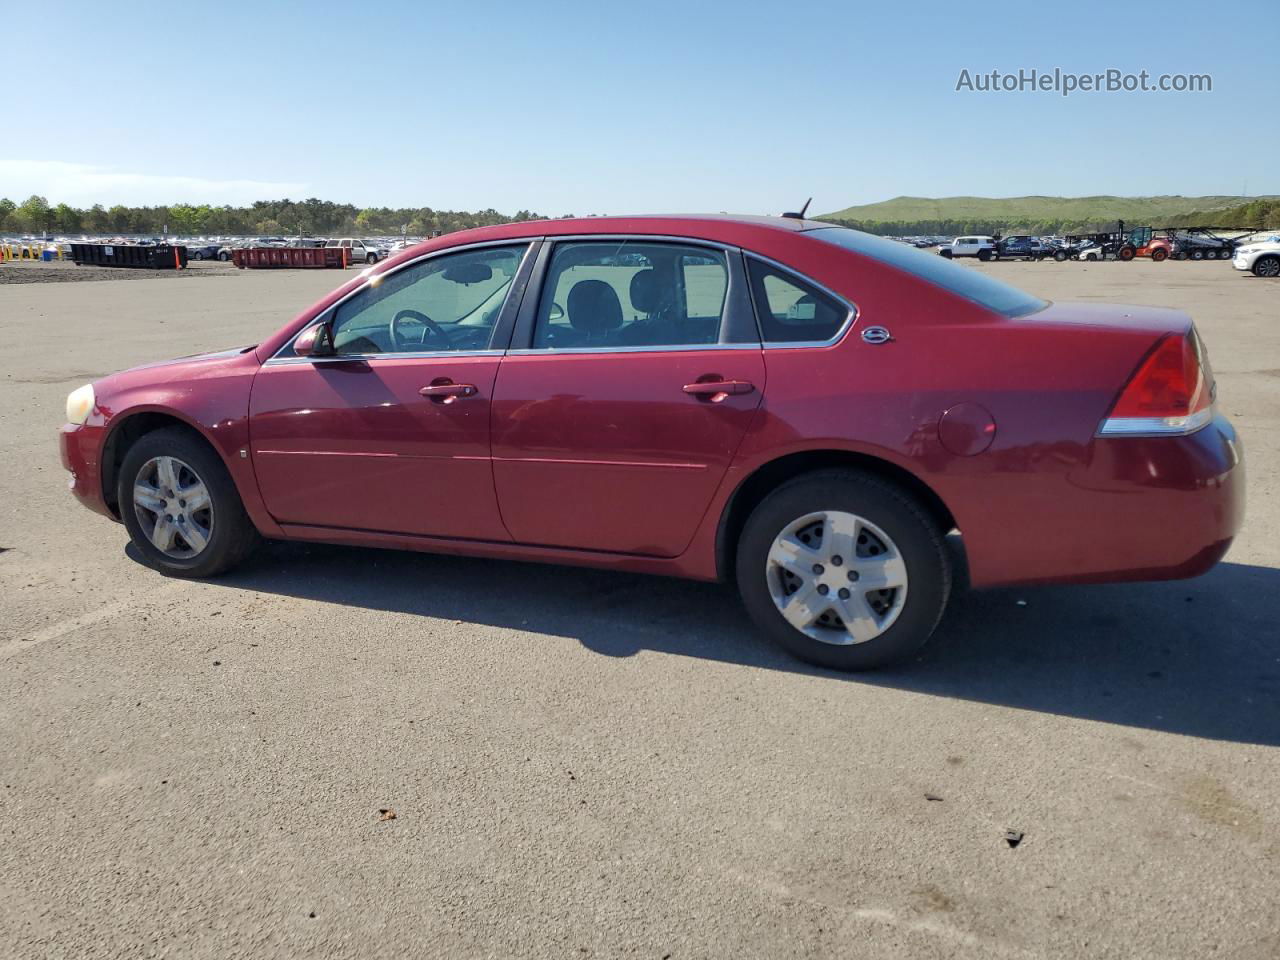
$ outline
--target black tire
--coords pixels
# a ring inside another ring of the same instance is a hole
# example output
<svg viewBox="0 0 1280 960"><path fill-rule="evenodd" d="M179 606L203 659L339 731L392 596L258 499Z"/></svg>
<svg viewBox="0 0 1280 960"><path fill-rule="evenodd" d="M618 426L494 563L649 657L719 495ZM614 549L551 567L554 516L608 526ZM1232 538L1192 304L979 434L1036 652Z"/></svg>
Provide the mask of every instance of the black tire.
<svg viewBox="0 0 1280 960"><path fill-rule="evenodd" d="M229 261L231 258L229 254L225 252L219 252L218 257L219 260L225 262Z"/></svg>
<svg viewBox="0 0 1280 960"><path fill-rule="evenodd" d="M977 259L982 262L989 262L992 258L992 251L985 249L980 249L977 254Z"/></svg>
<svg viewBox="0 0 1280 960"><path fill-rule="evenodd" d="M1272 255L1267 255L1258 258L1254 263L1251 269L1255 276L1267 278L1274 278L1280 275L1280 256Z"/></svg>
<svg viewBox="0 0 1280 960"><path fill-rule="evenodd" d="M947 259L952 259L953 255L952 251L946 248L939 250L939 255Z"/></svg>
<svg viewBox="0 0 1280 960"><path fill-rule="evenodd" d="M1192 260L1197 261L1201 260L1205 257L1204 251L1198 249L1191 252L1190 256Z"/></svg>
<svg viewBox="0 0 1280 960"><path fill-rule="evenodd" d="M1065 262L1069 256L1066 251L1061 250L1054 252L1053 258L1055 262Z"/></svg>
<svg viewBox="0 0 1280 960"><path fill-rule="evenodd" d="M366 261L365 261L367 265L373 265L377 263L378 257L376 253L367 253L366 256Z"/></svg>
<svg viewBox="0 0 1280 960"><path fill-rule="evenodd" d="M913 654L929 639L941 618L952 588L951 562L943 542L943 534L918 503L893 484L855 470L832 470L809 473L783 484L758 504L749 516L737 545L736 577L742 600L750 616L765 634L801 660L838 671L874 669ZM859 644L841 645L816 640L790 625L779 611L770 592L768 558L775 538L791 523L818 510L840 510L861 516L885 532L896 544L907 570L907 599L898 617L883 633Z"/></svg>
<svg viewBox="0 0 1280 960"><path fill-rule="evenodd" d="M134 545L149 566L169 576L192 578L212 577L231 569L247 555L257 542L258 533L246 513L233 480L221 459L203 440L188 429L172 427L145 434L126 452L120 471L117 494L121 517ZM213 519L209 543L195 556L183 559L168 556L151 543L144 531L133 504L133 489L143 468L152 458L170 455L188 464L209 490L212 503Z"/></svg>
<svg viewBox="0 0 1280 960"><path fill-rule="evenodd" d="M1174 258L1179 261L1185 261L1188 259L1188 255L1185 250L1181 250L1175 254Z"/></svg>

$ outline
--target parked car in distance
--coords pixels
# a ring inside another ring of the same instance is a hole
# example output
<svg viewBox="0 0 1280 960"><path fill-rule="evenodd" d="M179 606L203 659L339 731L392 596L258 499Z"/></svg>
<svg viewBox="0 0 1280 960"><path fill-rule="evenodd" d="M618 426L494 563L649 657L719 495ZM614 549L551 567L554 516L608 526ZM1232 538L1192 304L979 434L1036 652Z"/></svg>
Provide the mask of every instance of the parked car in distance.
<svg viewBox="0 0 1280 960"><path fill-rule="evenodd" d="M350 248L349 256L350 262L357 263L361 262L371 264L378 262L382 255L374 242L351 238L329 239L324 246L329 247L335 247Z"/></svg>
<svg viewBox="0 0 1280 960"><path fill-rule="evenodd" d="M189 260L202 261L208 259L217 259L221 248L220 244L195 242L186 244Z"/></svg>
<svg viewBox="0 0 1280 960"><path fill-rule="evenodd" d="M1023 259L1038 260L1053 252L1047 245L1037 238L1026 235L1015 235L1002 238L995 242L993 256L999 259Z"/></svg>
<svg viewBox="0 0 1280 960"><path fill-rule="evenodd" d="M1249 271L1260 277L1273 278L1280 276L1280 233L1265 238L1248 242L1236 248L1232 263L1236 270Z"/></svg>
<svg viewBox="0 0 1280 960"><path fill-rule="evenodd" d="M260 536L585 565L736 583L746 609L764 632L803 660L842 670L873 667L911 654L931 636L961 570L971 586L1182 578L1204 573L1225 553L1241 522L1244 499L1241 442L1214 404L1214 381L1203 343L1188 315L1172 309L1047 302L985 275L895 242L812 220L692 216L591 218L508 224L456 233L418 245L355 277L258 344L126 371L80 387L69 396L59 443L73 494L94 511L122 521L143 560L168 576L209 577L236 566Z"/></svg>
<svg viewBox="0 0 1280 960"><path fill-rule="evenodd" d="M966 236L956 238L948 244L941 247L938 253L943 257L948 259L971 256L983 261L991 260L995 254L996 246L994 238L989 236Z"/></svg>

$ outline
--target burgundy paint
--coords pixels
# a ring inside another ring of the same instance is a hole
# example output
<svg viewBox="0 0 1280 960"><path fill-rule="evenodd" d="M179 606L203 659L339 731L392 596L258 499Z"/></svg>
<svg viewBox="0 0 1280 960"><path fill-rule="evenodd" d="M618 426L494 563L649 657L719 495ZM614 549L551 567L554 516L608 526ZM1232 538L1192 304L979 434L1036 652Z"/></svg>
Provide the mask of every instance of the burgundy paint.
<svg viewBox="0 0 1280 960"><path fill-rule="evenodd" d="M890 267L812 238L798 222L689 218L600 218L505 225L449 235L408 250L373 268L378 274L425 252L485 240L614 233L687 237L736 245L787 264L855 302L859 321L839 343L829 347L568 355L522 355L261 365L318 313L364 281L355 277L248 352L213 355L128 371L96 382L97 407L85 427L63 427L61 445L78 498L107 514L100 463L109 437L127 418L141 412L164 412L203 434L227 464L253 521L265 535L584 564L708 579L719 576L717 537L735 492L755 471L787 455L832 450L889 464L933 491L962 531L973 585L1176 577L1202 573L1221 557L1242 521L1244 476L1240 443L1224 417L1188 438L1096 439L1096 428L1137 363L1159 335L1191 329L1184 313L1154 308L1058 303L1030 317L1009 320ZM752 392L726 394L715 404L683 388L710 375L753 384ZM445 380L477 387L473 396L421 396L420 389ZM895 339L868 345L856 333L869 325L886 326Z"/></svg>

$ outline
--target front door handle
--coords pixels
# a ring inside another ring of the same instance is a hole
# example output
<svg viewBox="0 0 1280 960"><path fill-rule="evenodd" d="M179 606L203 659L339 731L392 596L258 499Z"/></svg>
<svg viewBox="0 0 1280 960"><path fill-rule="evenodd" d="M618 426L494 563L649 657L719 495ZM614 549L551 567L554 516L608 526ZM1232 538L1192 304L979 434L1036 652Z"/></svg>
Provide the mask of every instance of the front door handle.
<svg viewBox="0 0 1280 960"><path fill-rule="evenodd" d="M735 380L701 380L683 386L684 392L706 402L718 403L723 401L728 395L738 395L752 393L755 388L751 382Z"/></svg>
<svg viewBox="0 0 1280 960"><path fill-rule="evenodd" d="M428 398L437 403L451 403L460 398L472 397L478 394L478 389L475 385L455 383L446 378L440 378L419 390L420 395Z"/></svg>

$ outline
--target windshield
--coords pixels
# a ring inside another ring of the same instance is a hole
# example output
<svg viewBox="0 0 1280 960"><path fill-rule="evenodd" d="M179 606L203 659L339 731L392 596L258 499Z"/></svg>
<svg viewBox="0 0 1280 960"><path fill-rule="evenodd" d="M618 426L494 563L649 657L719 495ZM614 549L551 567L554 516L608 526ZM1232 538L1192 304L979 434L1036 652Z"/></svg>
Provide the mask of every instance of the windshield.
<svg viewBox="0 0 1280 960"><path fill-rule="evenodd" d="M1033 313L1047 306L1046 302L1019 289L971 268L959 265L946 258L876 236L847 228L835 226L808 231L809 236L890 265L1007 317L1014 318Z"/></svg>

